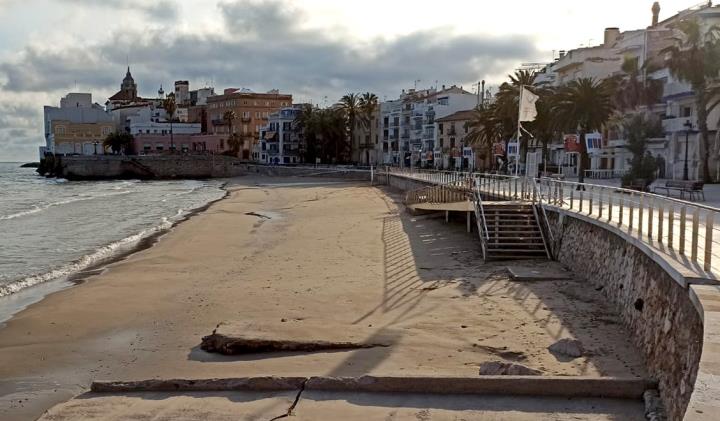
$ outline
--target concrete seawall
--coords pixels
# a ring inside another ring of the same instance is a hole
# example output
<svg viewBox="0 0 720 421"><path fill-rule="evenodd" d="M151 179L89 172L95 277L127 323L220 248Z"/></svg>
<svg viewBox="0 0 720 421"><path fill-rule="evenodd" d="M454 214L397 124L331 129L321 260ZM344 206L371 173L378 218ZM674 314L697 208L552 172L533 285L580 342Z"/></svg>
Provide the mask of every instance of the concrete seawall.
<svg viewBox="0 0 720 421"><path fill-rule="evenodd" d="M644 353L649 373L658 380L659 389L670 420L713 420L720 408L716 393L720 377L717 361L720 359L720 311L720 285L695 285L676 271L668 270L661 258L624 233L598 221L572 213L560 211L547 207L549 225L555 237L558 260L575 274L576 278L588 281L588 287L600 290L614 306L639 349ZM431 185L425 182L394 175L387 177L383 175L380 179L395 188L405 191Z"/></svg>
<svg viewBox="0 0 720 421"><path fill-rule="evenodd" d="M151 179L204 178L225 178L253 174L281 176L308 176L340 178L358 180L370 180L369 171L334 168L294 167L270 166L251 164L234 158L221 155L177 155L147 156L122 156L104 155L82 156L59 156L55 158L54 175L69 179L119 179L124 178Z"/></svg>

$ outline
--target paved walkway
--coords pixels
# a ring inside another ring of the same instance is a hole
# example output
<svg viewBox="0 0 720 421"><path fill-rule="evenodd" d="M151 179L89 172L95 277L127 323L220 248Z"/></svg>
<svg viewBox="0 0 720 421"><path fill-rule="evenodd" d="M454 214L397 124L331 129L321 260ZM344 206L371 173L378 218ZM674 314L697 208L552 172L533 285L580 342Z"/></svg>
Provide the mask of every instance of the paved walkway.
<svg viewBox="0 0 720 421"><path fill-rule="evenodd" d="M293 408L297 392L254 393L248 392L160 393L133 393L118 395L96 394L89 393L54 408L39 420L43 421L96 420L111 421L148 419L181 421L197 419L259 421L273 420L288 413L288 409L293 407L291 419L301 421L335 420L352 421L416 420L421 421L490 420L524 421L537 420L628 420L644 420L644 408L641 401L585 398L577 399L542 397L442 395L356 393L305 391Z"/></svg>

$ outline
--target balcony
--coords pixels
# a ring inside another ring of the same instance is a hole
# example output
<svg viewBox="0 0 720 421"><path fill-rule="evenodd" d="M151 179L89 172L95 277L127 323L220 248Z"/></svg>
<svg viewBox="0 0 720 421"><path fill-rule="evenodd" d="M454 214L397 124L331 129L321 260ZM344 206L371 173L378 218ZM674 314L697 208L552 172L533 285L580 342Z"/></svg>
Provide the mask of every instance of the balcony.
<svg viewBox="0 0 720 421"><path fill-rule="evenodd" d="M695 116L688 117L669 118L662 121L663 129L667 132L684 132L688 130L688 128L684 126L688 120L694 125L695 125ZM694 126L691 132L696 129Z"/></svg>

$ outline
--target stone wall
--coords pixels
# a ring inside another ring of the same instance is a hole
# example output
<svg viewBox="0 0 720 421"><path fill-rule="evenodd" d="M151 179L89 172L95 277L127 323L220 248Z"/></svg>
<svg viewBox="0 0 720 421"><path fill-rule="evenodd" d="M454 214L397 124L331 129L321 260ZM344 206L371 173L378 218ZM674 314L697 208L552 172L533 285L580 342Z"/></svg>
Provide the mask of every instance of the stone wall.
<svg viewBox="0 0 720 421"><path fill-rule="evenodd" d="M660 392L670 420L682 419L693 391L703 344L703 329L701 317L689 298L688 289L674 279L650 257L626 239L607 229L569 215L548 211L550 226L558 243L558 257L560 262L566 266L577 276L589 281L594 288L602 288L602 292L615 306L632 335L635 343L645 355L648 370L651 376L659 381Z"/></svg>
<svg viewBox="0 0 720 421"><path fill-rule="evenodd" d="M370 172L338 168L326 168L271 166L249 164L234 158L221 155L179 155L125 156L101 155L57 157L54 166L54 176L70 179L106 179L129 178L152 179L195 178L223 178L254 174L274 176L302 176L325 177L358 180L370 180Z"/></svg>

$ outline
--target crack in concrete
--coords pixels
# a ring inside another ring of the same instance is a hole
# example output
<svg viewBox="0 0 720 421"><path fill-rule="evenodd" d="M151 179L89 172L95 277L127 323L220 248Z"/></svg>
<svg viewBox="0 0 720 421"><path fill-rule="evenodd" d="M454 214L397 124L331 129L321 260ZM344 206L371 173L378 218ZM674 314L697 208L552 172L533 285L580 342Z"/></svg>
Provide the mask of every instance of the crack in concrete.
<svg viewBox="0 0 720 421"><path fill-rule="evenodd" d="M300 399L302 394L304 391L306 384L309 380L309 378L303 381L293 403L288 409L286 413L273 418L268 421L274 421L291 416Z"/></svg>

